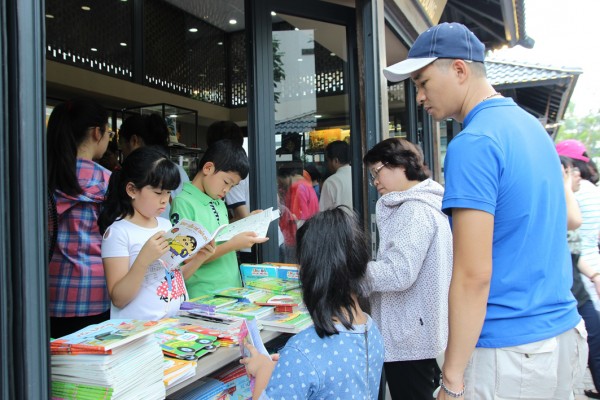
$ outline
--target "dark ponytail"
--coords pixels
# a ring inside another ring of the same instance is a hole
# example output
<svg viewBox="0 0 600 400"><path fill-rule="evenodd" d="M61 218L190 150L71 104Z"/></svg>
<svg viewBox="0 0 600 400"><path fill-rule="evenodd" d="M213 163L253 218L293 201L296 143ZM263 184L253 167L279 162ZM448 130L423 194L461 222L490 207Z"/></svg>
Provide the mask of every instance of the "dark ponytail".
<svg viewBox="0 0 600 400"><path fill-rule="evenodd" d="M51 191L60 190L68 195L75 196L83 192L78 181L76 170L77 150L87 137L89 128L98 127L104 132L105 126L108 122L108 111L93 100L85 98L79 98L62 103L55 107L50 116L47 128L47 146L48 186Z"/></svg>
<svg viewBox="0 0 600 400"><path fill-rule="evenodd" d="M124 161L121 170L113 172L110 179L105 200L98 219L98 226L102 235L113 222L128 216L133 216L135 211L132 205L132 201L127 192L126 187L130 182L139 190L145 187L149 186L163 190L174 190L179 186L181 179L177 166L166 157L164 153L152 147L142 147L132 152Z"/></svg>

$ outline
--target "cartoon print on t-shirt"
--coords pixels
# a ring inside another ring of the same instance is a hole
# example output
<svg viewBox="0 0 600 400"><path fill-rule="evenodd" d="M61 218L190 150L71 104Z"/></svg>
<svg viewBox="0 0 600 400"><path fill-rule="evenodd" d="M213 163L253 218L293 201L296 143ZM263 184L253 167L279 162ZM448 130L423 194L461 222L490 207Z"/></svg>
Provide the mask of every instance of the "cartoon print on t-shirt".
<svg viewBox="0 0 600 400"><path fill-rule="evenodd" d="M180 270L174 270L166 273L170 274L172 287L170 296L171 300L176 299L183 297L183 302L187 299L184 281ZM164 279L158 287L156 292L160 299L168 303L169 293L169 286L168 281L166 275Z"/></svg>

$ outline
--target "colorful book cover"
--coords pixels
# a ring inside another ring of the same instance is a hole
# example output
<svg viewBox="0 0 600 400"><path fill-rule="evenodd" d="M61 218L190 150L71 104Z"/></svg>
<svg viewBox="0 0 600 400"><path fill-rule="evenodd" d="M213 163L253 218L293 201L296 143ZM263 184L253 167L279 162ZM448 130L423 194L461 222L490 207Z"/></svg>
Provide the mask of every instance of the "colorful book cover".
<svg viewBox="0 0 600 400"><path fill-rule="evenodd" d="M208 243L214 239L217 234L225 228L226 225L221 225L211 234L203 226L196 222L186 219L182 219L164 235L169 243L169 251L158 259L167 270L172 270L178 267L183 261L197 252Z"/></svg>
<svg viewBox="0 0 600 400"><path fill-rule="evenodd" d="M51 354L112 354L112 350L131 342L146 335L151 334L162 327L164 323L172 322L174 319L166 319L158 321L152 321L125 319L112 319L99 324L91 325L69 335L53 340L50 344Z"/></svg>
<svg viewBox="0 0 600 400"><path fill-rule="evenodd" d="M255 320L248 320L243 323L240 329L240 332L238 337L240 350L240 354L242 358L250 357L251 354L247 347L248 344L251 344L255 347L259 354L270 356L264 345ZM250 386L252 392L254 388L254 377L248 375L250 379Z"/></svg>
<svg viewBox="0 0 600 400"><path fill-rule="evenodd" d="M251 302L264 295L265 291L247 287L245 288L232 287L232 288L223 289L214 293L215 296L221 297L225 297L234 298L247 302Z"/></svg>
<svg viewBox="0 0 600 400"><path fill-rule="evenodd" d="M253 279L248 279L246 283L247 286L252 288L259 289L276 293L284 293L290 290L295 289L300 287L299 281L285 280L280 278L272 277L267 277L263 278Z"/></svg>
<svg viewBox="0 0 600 400"><path fill-rule="evenodd" d="M217 337L189 331L178 327L166 327L154 333L154 335L160 346L164 354L176 358L186 360L196 360L201 356L200 352L203 350L211 350L215 348L214 343L217 339Z"/></svg>

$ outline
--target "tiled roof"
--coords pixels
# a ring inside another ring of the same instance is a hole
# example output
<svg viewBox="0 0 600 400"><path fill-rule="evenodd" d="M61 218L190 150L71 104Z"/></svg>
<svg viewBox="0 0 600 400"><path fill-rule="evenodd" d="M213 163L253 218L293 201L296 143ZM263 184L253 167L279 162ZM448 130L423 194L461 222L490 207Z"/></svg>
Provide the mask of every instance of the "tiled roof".
<svg viewBox="0 0 600 400"><path fill-rule="evenodd" d="M528 64L520 62L497 60L486 60L485 62L488 78L493 86L519 83L532 82L550 81L562 79L571 79L574 75L578 75L583 72L581 68L565 67L560 67L546 66L538 64Z"/></svg>
<svg viewBox="0 0 600 400"><path fill-rule="evenodd" d="M284 121L276 122L275 127L275 133L280 134L295 132L309 132L315 129L317 125L316 118L314 112L306 115L298 117Z"/></svg>
<svg viewBox="0 0 600 400"><path fill-rule="evenodd" d="M485 61L488 79L497 91L501 92L505 96L511 96L516 103L535 116L545 125L550 135L554 135L560 121L563 117L579 76L583 72L581 68L548 66L537 64L531 64L520 62L489 59Z"/></svg>

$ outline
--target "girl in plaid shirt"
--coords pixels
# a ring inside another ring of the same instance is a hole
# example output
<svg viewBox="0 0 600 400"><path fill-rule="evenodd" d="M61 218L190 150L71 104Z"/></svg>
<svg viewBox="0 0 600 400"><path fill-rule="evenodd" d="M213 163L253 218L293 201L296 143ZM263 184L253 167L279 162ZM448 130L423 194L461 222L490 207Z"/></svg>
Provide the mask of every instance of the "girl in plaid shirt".
<svg viewBox="0 0 600 400"><path fill-rule="evenodd" d="M108 184L110 172L92 160L101 158L114 134L108 128L108 112L93 100L82 98L65 102L55 107L48 121L47 133L49 193L53 196L56 204L56 218L58 222L57 238L49 265L49 306L52 337L60 337L76 331L86 326L108 319L110 303L106 286L100 251L101 239L97 223L100 205L104 198Z"/></svg>

